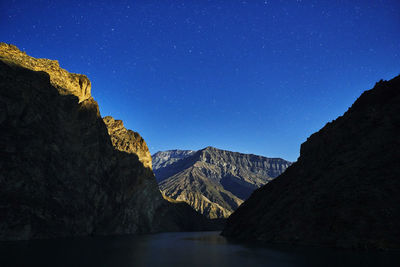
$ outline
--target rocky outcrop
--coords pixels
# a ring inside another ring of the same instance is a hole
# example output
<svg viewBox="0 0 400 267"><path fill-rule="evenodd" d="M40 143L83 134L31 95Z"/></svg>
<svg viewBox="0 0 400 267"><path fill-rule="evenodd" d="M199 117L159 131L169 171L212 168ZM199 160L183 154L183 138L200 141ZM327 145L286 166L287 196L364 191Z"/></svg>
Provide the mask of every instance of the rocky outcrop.
<svg viewBox="0 0 400 267"><path fill-rule="evenodd" d="M80 102L91 98L91 84L86 75L70 73L60 67L57 60L39 59L28 56L25 52L20 51L16 46L10 44L0 43L0 55L3 61L9 64L14 65L14 64L35 71L45 71L49 76L51 85L58 89L58 93L65 95L73 95L77 96Z"/></svg>
<svg viewBox="0 0 400 267"><path fill-rule="evenodd" d="M187 157L195 153L197 151L189 150L168 150L166 151L160 151L152 155L153 163L152 162L154 172L155 172L157 178L157 170L158 170L167 166L179 160Z"/></svg>
<svg viewBox="0 0 400 267"><path fill-rule="evenodd" d="M122 124L110 118L105 118L108 128L101 117L97 103L90 95L90 82L83 75L69 74L53 61L41 59L34 59L26 55L14 46L1 43L0 49L0 240L8 240L42 238L82 235L93 235L156 232L170 230L199 230L208 227L208 221L194 218L201 216L187 206L181 207L164 200L160 192L152 171L147 146L139 135L125 129ZM197 220L197 224L191 227L187 220Z"/></svg>
<svg viewBox="0 0 400 267"><path fill-rule="evenodd" d="M257 188L267 183L280 174L290 165L290 162L281 159L265 157L222 150L211 147L194 152L185 153L186 157L179 154L181 159L167 165L168 160L163 163L165 167L157 168L153 166L160 188L165 195L173 199L186 202L199 212L210 218L226 218ZM173 154L167 151L166 154Z"/></svg>
<svg viewBox="0 0 400 267"><path fill-rule="evenodd" d="M117 150L131 154L135 154L139 157L139 161L147 168L152 168L152 158L146 143L139 133L126 129L123 124L122 120L116 120L110 116L103 117L103 120L106 125L113 145Z"/></svg>
<svg viewBox="0 0 400 267"><path fill-rule="evenodd" d="M313 134L301 146L301 154L297 162L288 168L286 172L270 183L255 191L248 200L231 215L223 234L240 240L257 240L265 242L273 242L359 248L400 248L400 167L399 155L400 147L400 76L388 81L381 81L371 90L365 91L344 115L329 123L318 132Z"/></svg>

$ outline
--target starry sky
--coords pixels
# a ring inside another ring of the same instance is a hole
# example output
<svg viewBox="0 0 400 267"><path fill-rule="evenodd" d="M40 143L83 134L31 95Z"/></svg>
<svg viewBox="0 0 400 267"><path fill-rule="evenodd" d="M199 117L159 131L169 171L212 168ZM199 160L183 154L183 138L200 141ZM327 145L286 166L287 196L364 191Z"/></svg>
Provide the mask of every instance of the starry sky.
<svg viewBox="0 0 400 267"><path fill-rule="evenodd" d="M344 113L360 94L381 79L389 79L400 74L400 0L280 1L276 0L218 1L194 0L88 1L14 1L0 0L0 41L14 44L32 56L59 60L61 66L71 72L86 74L92 82L92 95L99 103L102 116L110 115L123 120L126 127L139 132L145 139L152 153L169 149L200 149L207 146L286 159L294 162L299 155L300 145L314 132Z"/></svg>

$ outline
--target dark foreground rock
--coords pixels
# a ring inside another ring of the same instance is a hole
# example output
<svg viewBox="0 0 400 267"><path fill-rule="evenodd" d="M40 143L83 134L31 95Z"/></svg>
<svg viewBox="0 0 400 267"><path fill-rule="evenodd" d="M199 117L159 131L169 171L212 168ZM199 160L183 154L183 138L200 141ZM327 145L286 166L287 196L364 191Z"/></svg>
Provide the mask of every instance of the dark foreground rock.
<svg viewBox="0 0 400 267"><path fill-rule="evenodd" d="M18 50L15 46L0 43L0 240L10 240L61 237L65 236L146 233L171 230L200 230L213 228L210 222L188 207L166 201L160 193L151 168L151 158L144 140L137 133L125 135L133 139L115 141L115 137L111 138L100 114L98 105L90 94L90 82L85 75L69 73L59 67L58 62L45 59L35 59ZM126 142L133 146L128 149L117 149L120 143Z"/></svg>
<svg viewBox="0 0 400 267"><path fill-rule="evenodd" d="M242 240L257 240L265 242L277 242L359 248L400 248L400 133L400 76L388 81L381 81L371 90L364 92L345 114L324 127L318 132L310 136L301 147L301 154L298 161L288 168L286 172L265 186L255 191L252 195L228 220L222 235Z"/></svg>

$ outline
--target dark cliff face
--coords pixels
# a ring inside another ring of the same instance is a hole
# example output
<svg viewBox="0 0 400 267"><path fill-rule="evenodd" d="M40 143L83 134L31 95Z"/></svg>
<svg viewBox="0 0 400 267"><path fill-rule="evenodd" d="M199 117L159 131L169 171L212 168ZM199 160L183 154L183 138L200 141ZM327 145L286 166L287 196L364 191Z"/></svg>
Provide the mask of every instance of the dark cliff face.
<svg viewBox="0 0 400 267"><path fill-rule="evenodd" d="M210 218L226 218L256 189L270 181L275 177L282 173L291 163L282 159L271 158L222 150L211 147L207 147L182 158L179 160L154 170L162 192L167 196L174 199L186 202L196 210Z"/></svg>
<svg viewBox="0 0 400 267"><path fill-rule="evenodd" d="M364 92L345 114L324 127L318 132L310 136L301 147L301 154L297 162L287 169L285 173L267 185L255 191L252 195L229 219L223 235L243 240L258 240L266 242L286 242L291 243L363 248L400 248L400 167L400 76L388 81L380 82L371 90Z"/></svg>
<svg viewBox="0 0 400 267"><path fill-rule="evenodd" d="M12 47L2 46L0 71L1 79L1 140L2 154L0 178L1 203L0 239L23 239L92 234L137 233L155 231L153 223L156 209L164 202L160 195L151 169L145 167L136 154L131 154L114 149L104 123L100 116L98 105L89 94L84 100L74 94L79 88L66 92L68 88L60 90L52 84L52 76L63 72L52 68L52 72L37 72L21 67L18 59L29 57ZM67 84L73 82L59 79ZM36 66L33 57L31 66ZM6 53L11 50L13 57Z"/></svg>
<svg viewBox="0 0 400 267"><path fill-rule="evenodd" d="M86 76L69 73L50 60L31 58L13 46L1 43L0 48L0 225L0 240L25 239L97 234L144 233L168 230L181 230L183 226L188 230L188 225L171 217L171 213L176 213L183 220L187 217L199 215L193 211L183 210L164 200L160 193L151 168L151 159L146 145L141 137L120 127L114 136L120 138L118 143L107 133L116 127L107 128L100 115L98 105L90 95L90 83ZM133 145L128 150L118 149L118 144L123 143ZM123 129L128 135L119 135ZM204 225L197 224L197 231Z"/></svg>

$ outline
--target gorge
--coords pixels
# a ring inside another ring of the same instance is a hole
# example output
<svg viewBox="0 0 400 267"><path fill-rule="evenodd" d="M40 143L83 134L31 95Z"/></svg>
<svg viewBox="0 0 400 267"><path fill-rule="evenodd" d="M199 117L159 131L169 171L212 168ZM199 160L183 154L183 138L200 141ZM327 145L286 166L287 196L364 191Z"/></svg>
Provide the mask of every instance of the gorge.
<svg viewBox="0 0 400 267"><path fill-rule="evenodd" d="M0 240L20 240L95 235L138 234L172 231L192 231L221 229L220 221L211 219L229 217L223 235L237 240L359 248L398 248L400 217L398 205L399 173L398 164L400 112L399 107L400 77L378 82L373 89L364 92L344 115L329 123L301 145L301 157L294 163L278 158L271 158L228 151L210 147L199 150L178 150L158 152L152 158L146 143L139 134L124 127L123 122L110 116L101 118L98 104L91 95L91 84L87 76L70 73L60 67L57 61L32 58L12 45L0 43L0 104L1 152L0 179Z"/></svg>
<svg viewBox="0 0 400 267"><path fill-rule="evenodd" d="M400 0L358 1L247 1L151 1L56 1L48 0L32 1L4 0L0 5L0 267L72 267L160 267L226 267L386 267L400 266Z"/></svg>

